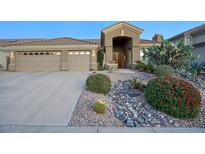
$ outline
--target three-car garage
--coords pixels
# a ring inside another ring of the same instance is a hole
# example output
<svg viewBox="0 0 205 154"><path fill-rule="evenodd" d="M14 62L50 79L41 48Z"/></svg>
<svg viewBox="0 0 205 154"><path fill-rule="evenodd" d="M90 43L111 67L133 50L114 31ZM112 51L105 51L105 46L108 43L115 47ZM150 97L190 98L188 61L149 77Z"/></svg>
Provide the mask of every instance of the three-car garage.
<svg viewBox="0 0 205 154"><path fill-rule="evenodd" d="M44 52L42 51L30 51L28 52L16 52L15 65L16 63L16 71L61 71L62 58L63 59L67 59L63 62L65 63L66 61L67 65L67 70L74 71L89 71L91 68L91 52L89 51L67 51L67 53L63 55L61 51Z"/></svg>

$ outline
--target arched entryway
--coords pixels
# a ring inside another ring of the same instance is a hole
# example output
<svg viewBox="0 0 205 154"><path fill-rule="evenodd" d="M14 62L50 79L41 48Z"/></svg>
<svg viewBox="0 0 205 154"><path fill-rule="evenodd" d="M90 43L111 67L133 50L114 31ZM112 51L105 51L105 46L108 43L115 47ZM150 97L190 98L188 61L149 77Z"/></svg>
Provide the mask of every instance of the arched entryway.
<svg viewBox="0 0 205 154"><path fill-rule="evenodd" d="M105 53L105 64L109 64L114 62L112 61L114 61L118 63L119 68L128 68L138 60L140 60L140 34L142 33L143 29L136 27L125 22L119 22L102 30L101 35L101 45L104 49Z"/></svg>
<svg viewBox="0 0 205 154"><path fill-rule="evenodd" d="M118 36L119 37L114 37L112 41L113 41L113 46L112 44L113 50L113 62L117 63L118 64L118 68L128 68L130 66L131 62L131 58L132 54L131 56L132 44L132 38L128 37Z"/></svg>

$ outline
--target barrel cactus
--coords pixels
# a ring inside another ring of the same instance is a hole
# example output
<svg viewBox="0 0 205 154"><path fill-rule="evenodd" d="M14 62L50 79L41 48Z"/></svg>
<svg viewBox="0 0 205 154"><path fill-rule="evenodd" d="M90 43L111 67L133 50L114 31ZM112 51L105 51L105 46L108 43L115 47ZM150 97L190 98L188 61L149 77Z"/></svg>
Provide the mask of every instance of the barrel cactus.
<svg viewBox="0 0 205 154"><path fill-rule="evenodd" d="M97 113L103 114L106 113L107 109L107 105L105 101L99 99L99 100L96 101L94 105L93 110Z"/></svg>

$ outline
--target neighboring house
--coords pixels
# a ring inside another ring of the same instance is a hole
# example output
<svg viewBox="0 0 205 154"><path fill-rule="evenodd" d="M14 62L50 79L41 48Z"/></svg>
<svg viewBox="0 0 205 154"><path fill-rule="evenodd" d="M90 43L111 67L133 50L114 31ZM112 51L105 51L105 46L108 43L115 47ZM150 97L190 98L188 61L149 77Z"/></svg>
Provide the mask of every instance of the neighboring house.
<svg viewBox="0 0 205 154"><path fill-rule="evenodd" d="M202 25L197 27L196 27L192 29L188 30L173 37L168 40L175 42L181 40L185 42L185 44L190 45L193 47L193 54L198 55L196 56L200 55L201 58L205 59L205 24Z"/></svg>
<svg viewBox="0 0 205 154"><path fill-rule="evenodd" d="M105 53L105 64L116 62L119 68L129 68L131 64L134 64L136 60L140 60L140 51L142 47L146 48L161 42L161 38L158 34L153 37L153 40L146 40L140 39L140 35L144 30L130 24L126 22L119 22L115 24L106 28L101 31L101 39L77 39L65 37L64 38L48 39L28 39L6 40L1 40L5 42L0 42L0 46L4 51L10 52L10 57L9 70L12 71L67 71L65 70L82 71L93 70L97 69L97 52L100 50Z"/></svg>

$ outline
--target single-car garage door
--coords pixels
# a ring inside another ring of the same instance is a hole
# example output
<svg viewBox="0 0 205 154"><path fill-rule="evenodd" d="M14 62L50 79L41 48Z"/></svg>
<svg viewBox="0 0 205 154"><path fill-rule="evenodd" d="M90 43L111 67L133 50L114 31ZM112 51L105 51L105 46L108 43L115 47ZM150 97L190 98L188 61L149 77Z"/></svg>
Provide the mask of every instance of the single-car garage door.
<svg viewBox="0 0 205 154"><path fill-rule="evenodd" d="M90 52L88 51L73 51L71 52L72 51L68 52L68 70L75 71L89 71L90 69Z"/></svg>
<svg viewBox="0 0 205 154"><path fill-rule="evenodd" d="M61 57L60 59L61 53L62 52L16 52L16 71L60 71L60 65Z"/></svg>

